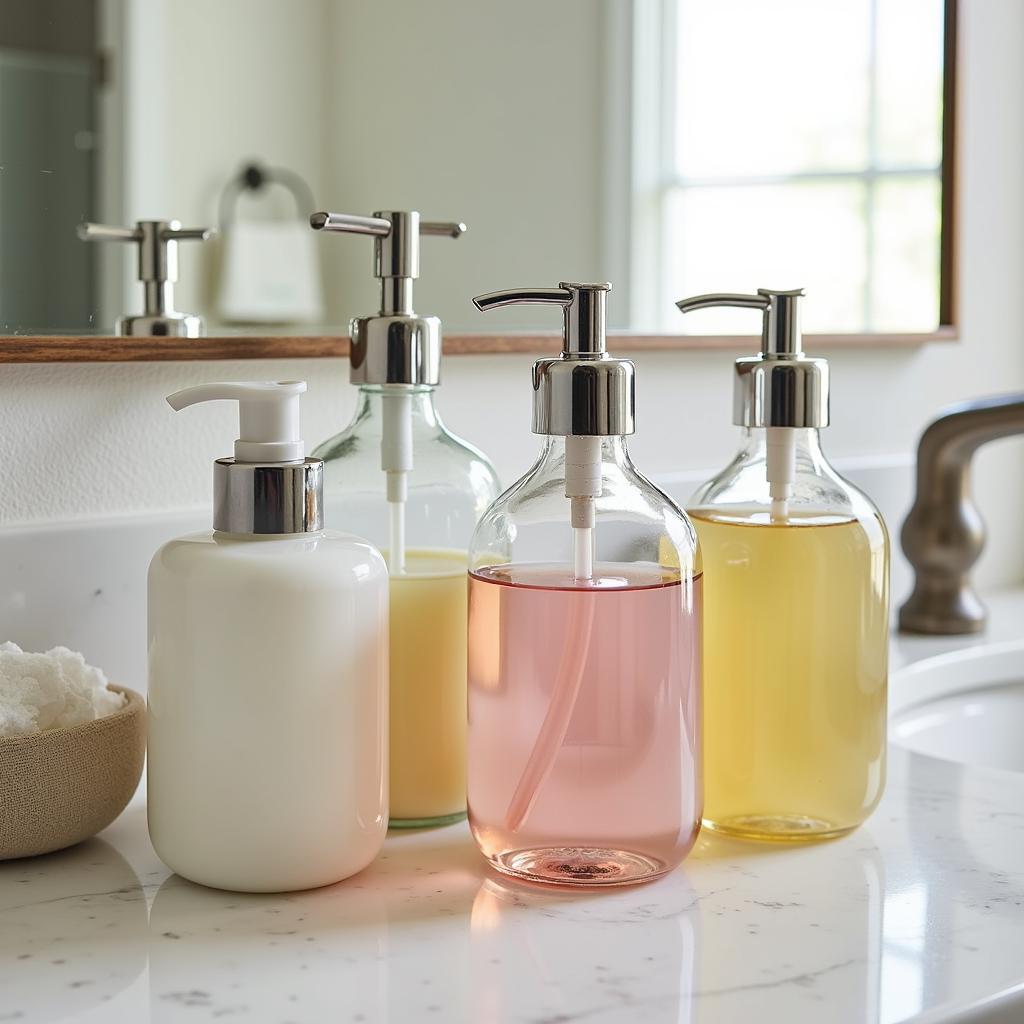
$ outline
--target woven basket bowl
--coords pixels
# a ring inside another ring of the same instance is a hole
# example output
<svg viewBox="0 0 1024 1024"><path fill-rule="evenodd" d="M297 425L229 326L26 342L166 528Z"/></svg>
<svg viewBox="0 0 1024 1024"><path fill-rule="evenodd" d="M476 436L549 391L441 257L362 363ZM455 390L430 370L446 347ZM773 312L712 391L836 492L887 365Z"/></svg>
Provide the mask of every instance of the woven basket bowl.
<svg viewBox="0 0 1024 1024"><path fill-rule="evenodd" d="M145 752L145 700L139 693L112 685L108 688L126 696L126 705L112 714L80 725L49 730L34 735L0 738L0 860L31 856L59 850L89 838L110 824L123 810L139 785Z"/></svg>

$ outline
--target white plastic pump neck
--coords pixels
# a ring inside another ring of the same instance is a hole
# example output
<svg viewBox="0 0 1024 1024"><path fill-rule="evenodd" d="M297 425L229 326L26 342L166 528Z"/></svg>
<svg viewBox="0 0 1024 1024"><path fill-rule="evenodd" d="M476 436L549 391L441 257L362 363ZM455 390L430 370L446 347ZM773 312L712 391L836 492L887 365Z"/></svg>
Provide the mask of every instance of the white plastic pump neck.
<svg viewBox="0 0 1024 1024"><path fill-rule="evenodd" d="M565 496L570 499L570 523L573 533L574 578L581 580L591 580L593 576L593 562L594 530L596 521L594 500L602 495L602 438L598 436L570 436L565 438Z"/></svg>
<svg viewBox="0 0 1024 1024"><path fill-rule="evenodd" d="M389 526L390 532L388 558L389 568L394 575L404 573L406 565L405 508L408 496L408 475L414 467L414 449L412 419L412 396L406 388L385 389L383 396L383 420L381 450L381 467L386 476L386 494L389 510Z"/></svg>
<svg viewBox="0 0 1024 1024"><path fill-rule="evenodd" d="M771 514L773 519L787 519L789 510L788 503L792 495L796 472L797 429L789 427L767 427L766 432L766 474L769 485L771 504Z"/></svg>
<svg viewBox="0 0 1024 1024"><path fill-rule="evenodd" d="M241 463L289 463L302 462L305 456L304 443L300 437L299 410L300 395L308 389L305 381L282 381L278 382L226 382L203 384L184 389L168 396L167 401L176 411L201 402L233 399L239 403L239 436L234 445L234 460Z"/></svg>

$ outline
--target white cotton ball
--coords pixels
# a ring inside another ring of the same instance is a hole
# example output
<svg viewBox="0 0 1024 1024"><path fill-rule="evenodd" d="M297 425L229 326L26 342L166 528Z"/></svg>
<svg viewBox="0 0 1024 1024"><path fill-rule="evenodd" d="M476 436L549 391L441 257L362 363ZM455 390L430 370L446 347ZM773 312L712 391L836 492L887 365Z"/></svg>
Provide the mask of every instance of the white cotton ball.
<svg viewBox="0 0 1024 1024"><path fill-rule="evenodd" d="M0 736L34 733L48 729L77 725L111 713L124 705L125 697L108 690L106 677L102 671L87 664L82 654L60 646L45 654L24 652L15 644L9 642L0 645Z"/></svg>
<svg viewBox="0 0 1024 1024"><path fill-rule="evenodd" d="M0 737L15 736L38 731L37 723L38 713L36 706L31 700L31 688L18 678L7 678L0 673Z"/></svg>
<svg viewBox="0 0 1024 1024"><path fill-rule="evenodd" d="M105 687L93 692L93 699L94 717L98 718L106 716L123 707L127 701L124 694L115 692Z"/></svg>
<svg viewBox="0 0 1024 1024"><path fill-rule="evenodd" d="M35 699L38 709L37 727L41 730L60 726L66 703L66 690L60 669L46 654L24 652L16 657L23 678L34 682L36 689Z"/></svg>
<svg viewBox="0 0 1024 1024"><path fill-rule="evenodd" d="M25 715L30 717L33 732L46 727L46 716L42 714L43 708L50 708L56 695L52 692L48 695L38 677L40 670L46 671L46 667L33 660L39 657L23 653L15 644L4 644L0 656L0 678L6 698L5 703L9 709L6 717L22 722Z"/></svg>
<svg viewBox="0 0 1024 1024"><path fill-rule="evenodd" d="M63 647L57 647L49 651L45 656L53 667L54 676L58 680L63 699L62 705L57 710L56 716L52 724L56 727L65 727L92 720L95 716L90 695L82 681L84 662L84 657Z"/></svg>
<svg viewBox="0 0 1024 1024"><path fill-rule="evenodd" d="M92 718L102 717L122 707L125 702L124 696L109 690L107 677L101 669L87 664L82 654L60 647L50 652L51 655L60 655L66 674L74 676L75 683L74 688L87 702Z"/></svg>

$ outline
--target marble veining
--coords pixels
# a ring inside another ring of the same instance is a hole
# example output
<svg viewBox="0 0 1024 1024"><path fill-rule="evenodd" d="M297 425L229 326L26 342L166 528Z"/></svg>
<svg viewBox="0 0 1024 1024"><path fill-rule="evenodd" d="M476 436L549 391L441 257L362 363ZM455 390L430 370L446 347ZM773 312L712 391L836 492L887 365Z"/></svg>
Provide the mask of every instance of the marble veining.
<svg viewBox="0 0 1024 1024"><path fill-rule="evenodd" d="M382 856L361 875L326 889L279 896L237 895L202 888L169 873L148 844L142 795L97 839L47 857L0 864L0 1022L274 1022L510 1022L536 1024L631 1022L857 1022L937 1021L1005 992L1007 1020L1024 1020L1024 774L968 767L892 749L886 795L867 825L842 839L804 846L747 843L705 832L683 867L652 884L618 890L568 893L504 879L486 868L463 824L429 832L391 833ZM933 652L916 642L911 654L895 649L897 664ZM955 1018L983 1022L985 1014Z"/></svg>
<svg viewBox="0 0 1024 1024"><path fill-rule="evenodd" d="M550 1022L601 1021L900 1021L936 1008L960 1007L1024 981L1024 776L965 768L894 750L886 799L866 826L844 839L802 848L752 844L705 833L682 869L650 885L608 892L567 893L514 882L491 873L475 851L465 826L390 836L383 856L360 876L323 890L278 896L231 895L193 885L163 869L149 845L141 799L99 838L59 854L0 866L0 1021L413 1021L417 1020Z"/></svg>

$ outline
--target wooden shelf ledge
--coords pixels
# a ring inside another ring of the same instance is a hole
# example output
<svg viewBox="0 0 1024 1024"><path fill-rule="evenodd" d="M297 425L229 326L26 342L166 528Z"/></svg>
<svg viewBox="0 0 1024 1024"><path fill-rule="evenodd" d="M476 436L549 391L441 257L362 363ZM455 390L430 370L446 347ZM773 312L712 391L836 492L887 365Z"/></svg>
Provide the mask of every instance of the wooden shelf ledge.
<svg viewBox="0 0 1024 1024"><path fill-rule="evenodd" d="M129 338L114 336L13 335L0 338L0 363L128 362L263 359L340 358L349 355L348 337L323 335L297 336L213 336L196 339L178 338ZM650 334L609 331L609 344L617 352L709 350L750 351L758 345L756 336L717 336ZM447 355L518 353L541 354L558 352L561 336L556 332L537 333L479 334L453 333L444 336L444 350ZM951 324L929 333L905 334L807 335L805 339L809 351L840 348L905 348L957 340L958 332Z"/></svg>

